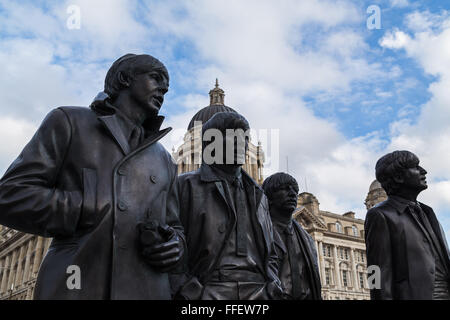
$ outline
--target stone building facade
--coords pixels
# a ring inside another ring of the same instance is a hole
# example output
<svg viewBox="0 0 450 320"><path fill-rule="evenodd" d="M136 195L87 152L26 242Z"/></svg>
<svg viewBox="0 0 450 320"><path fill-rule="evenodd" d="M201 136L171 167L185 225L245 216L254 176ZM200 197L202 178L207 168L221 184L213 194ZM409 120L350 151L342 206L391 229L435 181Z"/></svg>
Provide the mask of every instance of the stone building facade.
<svg viewBox="0 0 450 320"><path fill-rule="evenodd" d="M0 225L0 300L8 299L11 300L28 300L33 298L33 292L39 267L51 243L51 239L24 233L4 227Z"/></svg>
<svg viewBox="0 0 450 320"><path fill-rule="evenodd" d="M294 217L305 229L312 237L315 242L318 255L319 269L322 286L322 297L326 300L363 300L370 299L369 291L367 283L367 270L364 237L364 220L355 218L355 213L349 212L342 214L343 215L320 210L318 201L314 195L310 193L303 192L299 195L298 202L298 207L294 213Z"/></svg>

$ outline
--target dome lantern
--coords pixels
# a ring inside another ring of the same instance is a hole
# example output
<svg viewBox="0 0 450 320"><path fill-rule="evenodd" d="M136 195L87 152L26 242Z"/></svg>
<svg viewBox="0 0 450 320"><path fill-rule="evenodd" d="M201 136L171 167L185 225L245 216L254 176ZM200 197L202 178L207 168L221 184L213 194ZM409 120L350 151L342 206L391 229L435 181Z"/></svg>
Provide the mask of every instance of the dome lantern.
<svg viewBox="0 0 450 320"><path fill-rule="evenodd" d="M224 91L219 86L218 79L216 78L215 88L209 91L210 99L210 106L215 105L224 105L224 95L225 97Z"/></svg>

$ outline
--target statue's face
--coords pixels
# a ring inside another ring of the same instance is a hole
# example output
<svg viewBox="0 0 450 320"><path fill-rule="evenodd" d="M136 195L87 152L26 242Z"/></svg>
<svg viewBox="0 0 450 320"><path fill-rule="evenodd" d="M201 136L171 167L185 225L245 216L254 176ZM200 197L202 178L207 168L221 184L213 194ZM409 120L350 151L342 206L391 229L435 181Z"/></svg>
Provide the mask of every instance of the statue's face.
<svg viewBox="0 0 450 320"><path fill-rule="evenodd" d="M284 212L291 217L293 211L297 208L297 201L298 195L296 190L294 186L289 184L284 184L286 185L281 186L278 190L272 193L270 202L271 208L277 209L278 212Z"/></svg>
<svg viewBox="0 0 450 320"><path fill-rule="evenodd" d="M248 143L249 139L243 130L237 130L232 134L225 134L223 139L224 155L223 163L228 164L239 165L243 165L245 162L245 156L248 149Z"/></svg>
<svg viewBox="0 0 450 320"><path fill-rule="evenodd" d="M421 191L427 189L427 184L426 177L427 171L418 164L417 165L417 166L410 168L404 170L403 175L403 181L401 184L402 187L408 189L417 191Z"/></svg>
<svg viewBox="0 0 450 320"><path fill-rule="evenodd" d="M157 115L163 103L165 93L167 93L169 85L169 81L162 72L154 71L148 71L148 72L136 74L131 81L129 89L131 98L137 102L137 103L149 116L153 116Z"/></svg>

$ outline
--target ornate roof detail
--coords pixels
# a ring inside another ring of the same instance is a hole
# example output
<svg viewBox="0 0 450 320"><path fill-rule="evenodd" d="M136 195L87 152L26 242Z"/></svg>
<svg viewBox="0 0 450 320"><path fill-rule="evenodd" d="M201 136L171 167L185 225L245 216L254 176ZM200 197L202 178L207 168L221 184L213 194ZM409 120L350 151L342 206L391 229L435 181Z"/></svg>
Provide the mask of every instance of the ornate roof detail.
<svg viewBox="0 0 450 320"><path fill-rule="evenodd" d="M197 121L202 123L202 124L209 120L214 114L221 112L232 112L236 113L236 111L230 107L224 105L224 98L225 94L223 90L219 86L218 80L216 78L215 88L209 91L210 99L210 105L202 109L195 114L191 120L188 126L188 131L192 129Z"/></svg>

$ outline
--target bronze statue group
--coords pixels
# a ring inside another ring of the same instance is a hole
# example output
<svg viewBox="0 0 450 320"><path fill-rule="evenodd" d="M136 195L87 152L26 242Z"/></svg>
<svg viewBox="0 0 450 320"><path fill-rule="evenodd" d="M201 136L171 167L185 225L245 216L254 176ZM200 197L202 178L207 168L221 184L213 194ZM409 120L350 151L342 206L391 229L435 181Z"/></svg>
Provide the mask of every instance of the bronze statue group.
<svg viewBox="0 0 450 320"><path fill-rule="evenodd" d="M213 143L224 146L231 142L233 153L214 150L214 161L203 161L199 169L178 176L177 167L170 155L158 141L171 130L160 128L164 118L158 114L169 86L169 75L164 65L153 56L128 54L114 61L106 76L104 89L89 107L59 107L49 113L31 140L7 170L0 182L0 224L25 232L53 238L52 243L41 265L34 293L34 299L174 299L197 300L321 300L321 288L315 243L310 236L292 216L297 206L298 184L291 175L279 172L267 177L261 187L241 168L249 139L248 134L229 136L230 131L248 132L251 126L243 116L234 112L218 113L203 124L202 135L211 130L221 133L217 141L203 139L203 151L210 150ZM368 265L379 266L380 287L371 289L371 299L449 299L449 251L443 230L431 208L416 200L418 194L427 188L424 170L415 155L407 151L395 151L384 156L376 163L376 177L388 195L388 199L369 210L366 217L365 230ZM68 268L75 265L80 268L80 289L67 286Z"/></svg>

